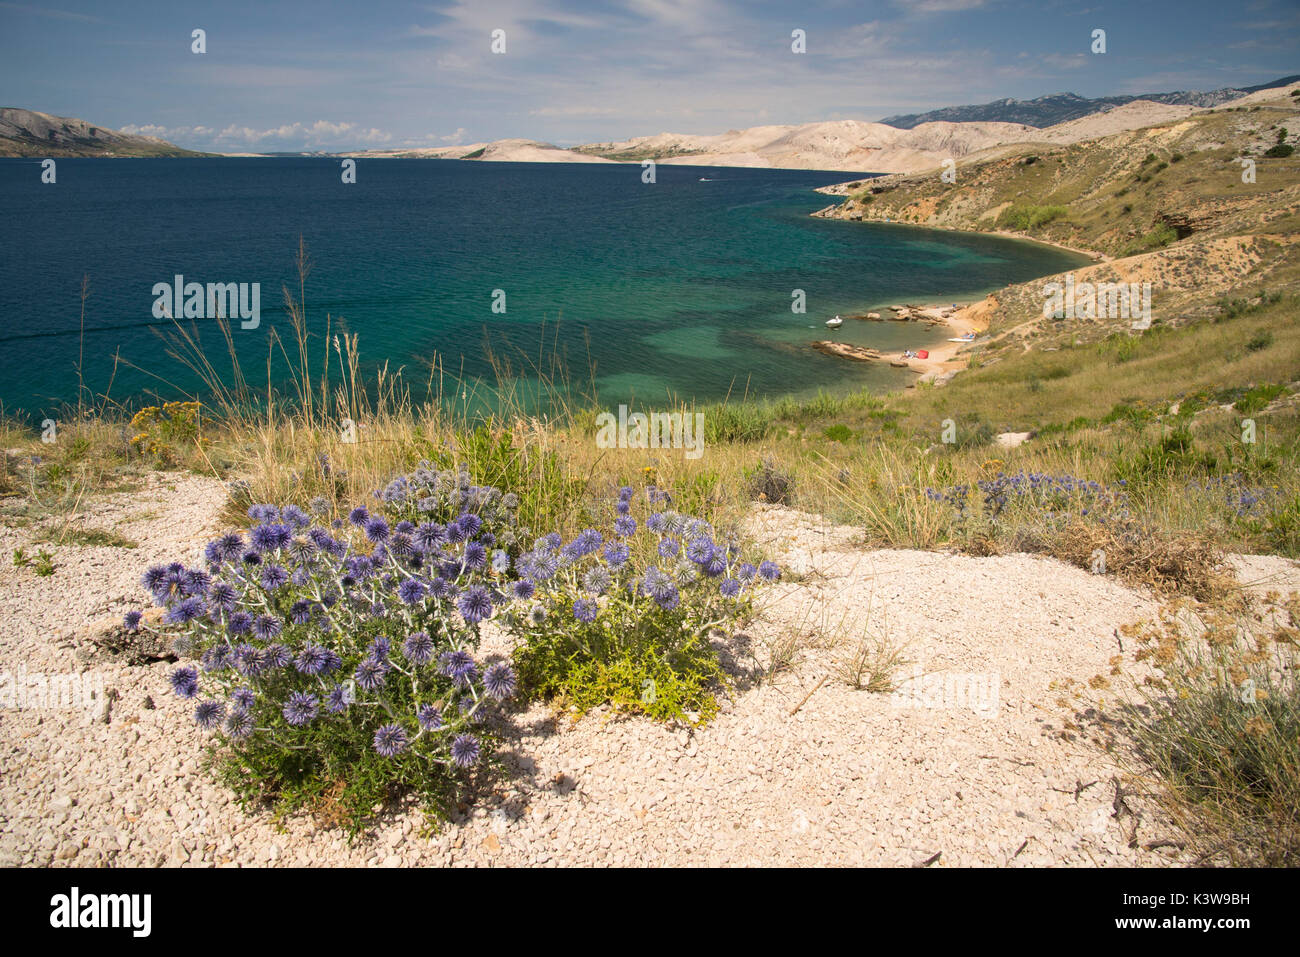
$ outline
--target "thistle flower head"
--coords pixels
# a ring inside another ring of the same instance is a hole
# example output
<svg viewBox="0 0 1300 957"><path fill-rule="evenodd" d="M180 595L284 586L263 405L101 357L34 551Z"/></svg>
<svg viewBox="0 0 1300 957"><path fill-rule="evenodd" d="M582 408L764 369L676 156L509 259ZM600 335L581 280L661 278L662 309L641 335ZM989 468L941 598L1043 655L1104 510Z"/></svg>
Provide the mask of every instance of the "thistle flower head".
<svg viewBox="0 0 1300 957"><path fill-rule="evenodd" d="M484 686L488 694L501 702L514 694L516 687L516 679L513 671L509 665L503 662L498 662L490 665L484 676Z"/></svg>
<svg viewBox="0 0 1300 957"><path fill-rule="evenodd" d="M409 745L409 740L407 734L399 725L393 723L384 725L375 732L373 742L375 749L381 756L391 758L404 751Z"/></svg>

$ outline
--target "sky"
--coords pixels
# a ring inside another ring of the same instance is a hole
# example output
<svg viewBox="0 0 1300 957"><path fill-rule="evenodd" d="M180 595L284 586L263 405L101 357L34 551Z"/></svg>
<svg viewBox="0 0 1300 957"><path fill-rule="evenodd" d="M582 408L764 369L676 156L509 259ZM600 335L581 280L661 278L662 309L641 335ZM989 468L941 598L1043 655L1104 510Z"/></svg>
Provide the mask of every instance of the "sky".
<svg viewBox="0 0 1300 957"><path fill-rule="evenodd" d="M917 0L770 2L766 0L437 0L433 2L260 0L112 2L0 2L0 105L31 109L166 139L193 150L262 152L458 145L517 136L565 145L660 133L715 133L752 126L843 119L869 120L947 106L1068 91L1091 96L1255 85L1300 72L1300 4L1295 0L1123 0ZM1096 29L1105 30L1106 53L1091 52ZM794 30L804 31L807 52L792 51ZM206 53L193 52L195 29L205 31ZM496 30L504 31L504 53L491 50Z"/></svg>

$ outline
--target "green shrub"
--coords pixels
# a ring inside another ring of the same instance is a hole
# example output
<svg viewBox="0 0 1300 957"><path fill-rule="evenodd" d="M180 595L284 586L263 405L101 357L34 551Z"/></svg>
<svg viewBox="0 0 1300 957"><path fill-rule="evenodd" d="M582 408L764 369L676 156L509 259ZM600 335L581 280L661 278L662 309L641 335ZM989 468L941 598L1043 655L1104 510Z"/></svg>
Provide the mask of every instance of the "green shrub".
<svg viewBox="0 0 1300 957"><path fill-rule="evenodd" d="M855 433L847 426L842 424L835 424L823 430L823 434L828 440L844 443L852 439Z"/></svg>
<svg viewBox="0 0 1300 957"><path fill-rule="evenodd" d="M1157 620L1123 629L1125 637L1137 640L1135 660L1156 674L1121 686L1122 721L1136 744L1140 760L1161 785L1165 806L1189 835L1201 862L1238 865L1296 866L1300 859L1300 687L1297 683L1294 637L1300 603L1293 594L1285 608L1259 617L1198 605L1182 610L1166 608Z"/></svg>
<svg viewBox="0 0 1300 957"><path fill-rule="evenodd" d="M793 500L794 480L790 474L780 468L770 460L765 459L758 465L745 471L744 477L749 494L752 499L760 500L775 504L788 504Z"/></svg>
<svg viewBox="0 0 1300 957"><path fill-rule="evenodd" d="M755 565L742 562L737 547L717 542L709 523L673 512L661 512L637 525L634 517L620 514L610 539L590 528L561 550L558 541L541 542L516 562L516 568L536 589L530 609L513 611L505 621L521 645L515 656L524 690L531 696L557 699L582 711L602 703L664 719L700 719L717 709L713 689L723 676L710 640L711 632L744 615L753 589L762 579L775 579L780 573L770 561ZM621 492L619 502L631 506L630 487ZM652 491L651 505L663 499Z"/></svg>
<svg viewBox="0 0 1300 957"><path fill-rule="evenodd" d="M999 228L1006 228L1018 231L1031 231L1069 214L1065 206L1022 205L1009 207L999 215L995 225Z"/></svg>
<svg viewBox="0 0 1300 957"><path fill-rule="evenodd" d="M247 537L231 532L208 545L205 570L154 566L144 576L156 602L167 609L163 621L174 628L176 652L202 667L183 665L172 672L171 685L180 696L196 700L195 721L214 735L209 760L245 804L269 799L285 812L309 805L357 834L378 805L411 791L431 813L440 814L465 793L494 739L490 717L515 690L515 676L505 661L475 661L480 626L505 600L496 587L517 548L516 496L473 484L467 472L437 472L427 464L383 488L375 512L354 508L342 529L316 523L297 506L255 505L249 515L257 523ZM138 613L131 613L127 629L145 627Z"/></svg>
<svg viewBox="0 0 1300 957"><path fill-rule="evenodd" d="M1175 476L1181 477L1196 474L1213 473L1217 461L1211 452L1198 450L1190 433L1185 427L1181 426L1163 435L1156 442L1143 445L1134 456L1122 458L1117 462L1115 469L1117 477L1126 481L1146 483Z"/></svg>

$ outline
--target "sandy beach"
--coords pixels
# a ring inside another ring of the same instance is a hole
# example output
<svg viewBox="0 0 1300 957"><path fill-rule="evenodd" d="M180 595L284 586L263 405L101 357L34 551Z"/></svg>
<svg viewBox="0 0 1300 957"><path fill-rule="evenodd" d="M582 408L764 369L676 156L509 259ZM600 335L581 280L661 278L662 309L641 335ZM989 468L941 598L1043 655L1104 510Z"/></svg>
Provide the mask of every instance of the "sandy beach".
<svg viewBox="0 0 1300 957"><path fill-rule="evenodd" d="M950 372L954 373L966 367L968 360L967 350L989 326L989 319L997 301L991 295L982 300L957 307L934 305L915 307L887 307L909 317L905 321L927 324L929 328L946 327L952 339L973 333L977 339L967 342L944 341L930 347L916 346L927 351L927 358L904 358L902 354L825 340L814 343L813 347L824 353L858 361L884 361L893 364L905 362L908 369L921 377L916 381L931 381ZM897 321L901 320L871 319L866 321ZM868 313L874 317L880 313Z"/></svg>

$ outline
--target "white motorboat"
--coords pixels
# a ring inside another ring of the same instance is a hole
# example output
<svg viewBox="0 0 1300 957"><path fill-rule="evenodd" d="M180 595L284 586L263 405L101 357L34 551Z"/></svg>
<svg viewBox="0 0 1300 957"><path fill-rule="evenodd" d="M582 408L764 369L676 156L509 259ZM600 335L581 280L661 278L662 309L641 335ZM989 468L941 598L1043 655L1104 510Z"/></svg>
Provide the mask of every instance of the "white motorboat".
<svg viewBox="0 0 1300 957"><path fill-rule="evenodd" d="M835 317L826 321L825 326L832 328L838 328L843 324L843 320L838 314Z"/></svg>

